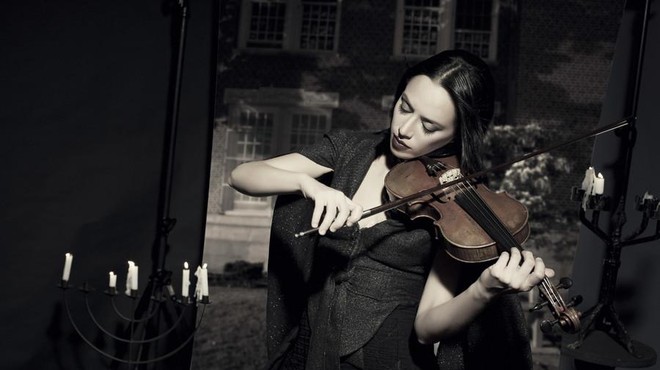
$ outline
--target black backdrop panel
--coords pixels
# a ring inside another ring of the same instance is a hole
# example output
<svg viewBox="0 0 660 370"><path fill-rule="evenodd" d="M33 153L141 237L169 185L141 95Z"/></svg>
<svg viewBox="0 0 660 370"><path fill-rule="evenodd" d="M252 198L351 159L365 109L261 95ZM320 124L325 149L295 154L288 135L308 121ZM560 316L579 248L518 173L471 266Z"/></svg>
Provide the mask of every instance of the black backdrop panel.
<svg viewBox="0 0 660 370"><path fill-rule="evenodd" d="M660 86L660 50L657 46L660 41L660 1L651 1L647 35L637 109L637 139L632 152L632 159L629 177L623 176L623 163L622 138L612 133L599 136L595 141L592 162L597 172L602 172L605 178L605 194L612 196L615 206L627 184L625 211L627 220L622 231L624 241L639 227L642 214L635 209L635 197L648 192L660 198L660 180L658 161L658 139L660 135L660 112L658 108L658 98ZM657 354L660 350L660 336L658 336L660 304L660 241L656 241L625 247L621 254L621 264L618 274L614 306L625 328L633 339L653 348ZM610 79L603 105L600 121L602 125L619 121L633 113L637 62L645 0L628 0L618 36ZM578 307L583 311L593 307L598 302L602 268L607 246L586 227L581 227L577 252L575 257L573 271L574 285L571 291L584 297L584 302ZM571 358L563 354L560 369L579 369ZM608 225L612 212L602 212L601 217L601 228L608 230ZM651 236L655 228L654 220L643 236ZM600 358L607 358L608 353L605 349ZM653 366L647 368L660 369L660 363Z"/></svg>
<svg viewBox="0 0 660 370"><path fill-rule="evenodd" d="M56 369L103 368L112 366L76 336L66 317L58 284L66 251L74 254L71 282L77 286L87 281L98 290L90 295L91 307L101 322L114 330L114 314L103 294L111 270L118 274L118 288L125 284L126 260L134 260L140 267L140 286L145 288L150 272L152 247L155 241L163 154L167 122L174 45L173 16L167 9L171 4L158 1L52 1L24 0L4 2L0 18L0 159L0 254L3 295L0 305L0 358L5 369ZM181 266L184 260L195 266L201 262L207 190L215 66L216 6L212 0L190 0L184 72L170 216L178 220L170 237L165 269L174 271L174 285L179 292ZM80 325L99 345L113 349L111 341L102 341L84 312L81 295L70 289L71 306ZM179 355L161 364L165 368L187 368L190 356L190 345ZM185 324L192 326L192 314Z"/></svg>

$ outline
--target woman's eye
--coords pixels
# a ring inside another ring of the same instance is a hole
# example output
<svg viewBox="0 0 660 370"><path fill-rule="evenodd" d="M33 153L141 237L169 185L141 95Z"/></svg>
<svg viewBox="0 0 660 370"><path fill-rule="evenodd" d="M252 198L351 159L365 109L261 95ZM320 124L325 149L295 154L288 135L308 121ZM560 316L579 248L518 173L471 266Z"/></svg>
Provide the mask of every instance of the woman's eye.
<svg viewBox="0 0 660 370"><path fill-rule="evenodd" d="M409 106L405 102L401 102L400 106L399 107L400 112L405 113L412 113Z"/></svg>
<svg viewBox="0 0 660 370"><path fill-rule="evenodd" d="M437 126L434 124L430 122L426 121L421 121L422 125L423 128L425 132L430 133L437 131Z"/></svg>

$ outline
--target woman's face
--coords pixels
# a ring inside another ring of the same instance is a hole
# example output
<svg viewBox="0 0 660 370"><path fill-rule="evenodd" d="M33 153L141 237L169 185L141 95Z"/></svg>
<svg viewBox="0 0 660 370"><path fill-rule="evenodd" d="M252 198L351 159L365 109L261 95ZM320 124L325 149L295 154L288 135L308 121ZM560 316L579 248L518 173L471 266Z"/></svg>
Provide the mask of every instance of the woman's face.
<svg viewBox="0 0 660 370"><path fill-rule="evenodd" d="M396 104L392 118L391 127L390 149L395 156L402 159L412 159L429 153L438 149L452 141L456 130L455 118L456 114L454 105L447 91L428 77L423 75L418 75L411 79Z"/></svg>

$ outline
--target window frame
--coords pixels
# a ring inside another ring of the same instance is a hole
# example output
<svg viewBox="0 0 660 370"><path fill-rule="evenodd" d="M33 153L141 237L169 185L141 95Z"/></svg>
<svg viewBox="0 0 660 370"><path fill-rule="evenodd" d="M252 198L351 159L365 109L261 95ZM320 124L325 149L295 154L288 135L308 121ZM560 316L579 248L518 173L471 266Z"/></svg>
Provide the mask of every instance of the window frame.
<svg viewBox="0 0 660 370"><path fill-rule="evenodd" d="M227 132L225 136L223 161L222 165L225 169L221 182L220 197L222 203L221 210L226 214L242 215L267 214L272 212L274 197L269 197L260 205L256 202L245 207L236 207L235 198L235 190L228 185L227 180L230 170L228 161L234 159L234 153L229 153L228 141L230 136L229 132L234 129L234 123L240 122L241 112L248 111L273 114L273 118L271 150L266 156L280 155L291 151L291 140L293 121L293 116L297 114L306 114L320 116L324 116L327 126L318 134L323 134L332 128L332 119L333 109L338 107L339 94L335 93L325 93L309 92L302 89L272 88L246 89L240 89L226 88L224 95L224 102L227 106L228 110Z"/></svg>
<svg viewBox="0 0 660 370"><path fill-rule="evenodd" d="M241 0L241 10L239 19L238 46L240 50L267 54L277 52L291 52L303 54L321 54L336 53L338 49L341 24L341 0L335 1L336 11L333 48L327 50L300 48L301 42L303 15L303 0ZM284 32L281 48L267 48L248 46L252 6L256 2L270 2L283 3L286 7L285 11Z"/></svg>
<svg viewBox="0 0 660 370"><path fill-rule="evenodd" d="M438 33L437 47L435 53L445 50L454 48L455 42L455 32L456 4L458 0L440 0L440 7L446 7L444 11L440 13L440 29ZM393 56L397 58L414 59L424 59L432 55L410 54L406 54L402 53L403 41L403 32L405 12L404 6L405 0L397 0L396 7L395 27L393 47ZM491 25L488 57L484 58L487 61L493 63L497 61L497 46L499 22L500 4L500 0L492 0L491 17Z"/></svg>

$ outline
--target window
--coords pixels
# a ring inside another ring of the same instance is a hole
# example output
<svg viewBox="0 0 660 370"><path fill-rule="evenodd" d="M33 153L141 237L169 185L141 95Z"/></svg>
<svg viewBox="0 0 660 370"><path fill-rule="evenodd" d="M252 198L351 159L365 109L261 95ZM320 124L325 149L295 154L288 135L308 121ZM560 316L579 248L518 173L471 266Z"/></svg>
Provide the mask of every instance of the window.
<svg viewBox="0 0 660 370"><path fill-rule="evenodd" d="M294 113L292 116L292 124L289 149L292 151L313 143L319 139L322 135L330 129L330 123L327 116L328 115L311 112L307 112L303 113Z"/></svg>
<svg viewBox="0 0 660 370"><path fill-rule="evenodd" d="M340 0L243 0L242 4L241 29L239 36L239 47L257 50L273 49L320 52L337 50Z"/></svg>
<svg viewBox="0 0 660 370"><path fill-rule="evenodd" d="M454 32L454 47L470 51L479 56L486 59L490 58L491 34L495 33L492 28L494 23L492 19L493 9L493 0L472 0L468 1L457 1L456 8Z"/></svg>
<svg viewBox="0 0 660 370"><path fill-rule="evenodd" d="M398 0L394 48L394 55L413 57L425 57L446 49L455 48L467 50L487 60L495 60L496 55L498 0Z"/></svg>
<svg viewBox="0 0 660 370"><path fill-rule="evenodd" d="M405 0L404 6L402 38L403 44L400 53L407 55L429 55L433 54L438 50L441 18L445 11L444 7L440 7L440 0Z"/></svg>
<svg viewBox="0 0 660 370"><path fill-rule="evenodd" d="M273 153L272 145L273 141L274 121L274 112L258 111L243 109L238 112L238 121L234 127L230 127L227 132L226 139L225 148L227 148L226 159L226 167L229 172L242 163L263 158L270 157ZM253 197L235 192L233 201L234 208L253 209L261 209L268 205L268 199L259 197Z"/></svg>
<svg viewBox="0 0 660 370"><path fill-rule="evenodd" d="M251 5L249 31L247 42L247 47L268 48L281 48L283 44L284 34L285 12L285 3L254 1Z"/></svg>
<svg viewBox="0 0 660 370"><path fill-rule="evenodd" d="M309 1L302 1L303 8L301 29L300 44L300 49L317 50L326 50L330 51L335 50L337 22L337 2Z"/></svg>
<svg viewBox="0 0 660 370"><path fill-rule="evenodd" d="M230 188L227 184L227 177L234 168L244 162L266 158L289 152L313 143L331 128L332 109L338 105L338 95L331 93L314 93L296 89L261 88L256 90L238 89L226 89L224 99L229 109L229 117L224 144L225 152L224 159L225 177L222 181L221 197L222 201L222 210L229 213L270 212L273 199L269 197L252 197L244 195Z"/></svg>

